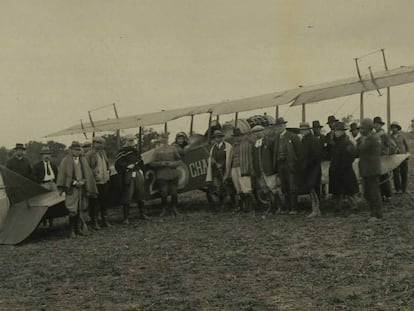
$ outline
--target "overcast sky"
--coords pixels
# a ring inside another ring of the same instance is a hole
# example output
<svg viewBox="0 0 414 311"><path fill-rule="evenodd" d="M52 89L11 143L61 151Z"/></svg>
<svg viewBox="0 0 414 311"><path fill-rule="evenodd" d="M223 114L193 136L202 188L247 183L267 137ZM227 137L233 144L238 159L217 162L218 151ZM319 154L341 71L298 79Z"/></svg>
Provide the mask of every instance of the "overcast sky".
<svg viewBox="0 0 414 311"><path fill-rule="evenodd" d="M334 0L269 1L263 0L173 0L122 0L42 0L11 1L1 0L0 5L0 103L1 107L0 144L10 147L16 143L42 139L44 135L73 125L81 119L87 120L87 111L116 102L120 116L219 102L225 99L234 99L355 76L354 58L384 47L391 68L403 65L414 65L414 44L412 38L414 1L360 0L356 1ZM308 106L308 120L325 119L330 114L359 116L359 95ZM414 85L392 88L393 117L406 128L414 115L411 98L414 94ZM379 115L385 118L385 96L379 97L374 92L366 97L366 114L370 116ZM281 107L281 113L293 127L301 120L300 108L291 108ZM380 54L363 59L362 66L374 65L374 70L382 70ZM112 109L108 108L93 113L95 119L112 117ZM58 141L67 142L80 137L57 137ZM190 122L172 122L173 129ZM203 131L206 125L200 121L197 128Z"/></svg>

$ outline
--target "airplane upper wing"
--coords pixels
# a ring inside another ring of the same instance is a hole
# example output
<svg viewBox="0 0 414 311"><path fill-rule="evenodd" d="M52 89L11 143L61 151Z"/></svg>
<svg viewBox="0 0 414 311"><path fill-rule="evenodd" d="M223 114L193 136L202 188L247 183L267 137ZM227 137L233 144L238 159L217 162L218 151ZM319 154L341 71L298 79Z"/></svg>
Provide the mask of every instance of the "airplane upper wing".
<svg viewBox="0 0 414 311"><path fill-rule="evenodd" d="M385 88L414 82L414 69L413 65L408 67L402 67L386 71L373 73L373 75L365 75L361 77L361 80L357 78L352 78L303 88L301 93L290 106L296 106L308 103L312 103L360 93L377 90Z"/></svg>
<svg viewBox="0 0 414 311"><path fill-rule="evenodd" d="M82 125L75 125L63 130L47 135L47 137L86 133L87 132L93 132L114 131L120 129L136 128L150 125L161 124L181 117L207 113L218 115L259 109L292 103L291 106L295 106L310 103L351 95L414 82L414 66L407 66L362 76L361 79L357 78L352 78L305 87L301 87L294 89L245 98L225 101L218 103L170 110L105 120L95 121L93 125L89 123Z"/></svg>

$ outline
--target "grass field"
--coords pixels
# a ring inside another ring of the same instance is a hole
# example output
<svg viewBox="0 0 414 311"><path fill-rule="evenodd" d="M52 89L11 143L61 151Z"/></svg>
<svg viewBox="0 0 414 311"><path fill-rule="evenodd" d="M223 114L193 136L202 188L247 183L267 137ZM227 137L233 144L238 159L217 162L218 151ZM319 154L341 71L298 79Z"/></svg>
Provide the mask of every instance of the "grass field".
<svg viewBox="0 0 414 311"><path fill-rule="evenodd" d="M89 236L72 239L65 238L64 226L58 226L53 230L39 229L20 246L0 246L0 310L414 310L414 197L410 195L396 195L385 207L384 220L380 223L367 223L368 212L364 208L348 217L334 217L329 211L321 218L309 220L302 215L292 216L253 216L249 214L211 213L204 201L204 196L194 193L183 195L183 215L176 219L170 216L160 220L156 215L159 210L155 209L151 221L137 220L137 211L133 210L132 225L121 226L121 210L117 208L110 211L111 228L95 232Z"/></svg>

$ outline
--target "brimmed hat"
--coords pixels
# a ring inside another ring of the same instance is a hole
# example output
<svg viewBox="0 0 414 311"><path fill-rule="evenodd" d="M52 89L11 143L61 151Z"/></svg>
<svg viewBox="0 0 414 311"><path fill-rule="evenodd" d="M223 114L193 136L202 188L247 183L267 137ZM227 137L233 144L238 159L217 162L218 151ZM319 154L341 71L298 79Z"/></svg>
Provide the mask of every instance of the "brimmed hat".
<svg viewBox="0 0 414 311"><path fill-rule="evenodd" d="M339 121L334 115L330 115L329 117L328 115L328 119L326 124L334 123Z"/></svg>
<svg viewBox="0 0 414 311"><path fill-rule="evenodd" d="M339 121L335 123L334 128L335 131L343 131L347 130L347 128L344 122L339 122Z"/></svg>
<svg viewBox="0 0 414 311"><path fill-rule="evenodd" d="M14 149L14 150L18 150L18 149L22 150L26 150L26 147L24 145L20 143L16 143L16 145Z"/></svg>
<svg viewBox="0 0 414 311"><path fill-rule="evenodd" d="M372 130L374 128L374 124L373 120L369 118L364 118L366 119L361 120L360 125L360 129L365 129Z"/></svg>
<svg viewBox="0 0 414 311"><path fill-rule="evenodd" d="M225 136L223 132L220 130L215 130L213 134L214 137L223 137Z"/></svg>
<svg viewBox="0 0 414 311"><path fill-rule="evenodd" d="M373 123L375 124L375 123L383 125L386 124L382 121L381 117L378 116L373 119Z"/></svg>
<svg viewBox="0 0 414 311"><path fill-rule="evenodd" d="M74 149L81 150L82 146L81 145L78 141L73 141L69 147L70 149Z"/></svg>
<svg viewBox="0 0 414 311"><path fill-rule="evenodd" d="M310 130L311 128L308 122L301 122L299 128L301 130Z"/></svg>
<svg viewBox="0 0 414 311"><path fill-rule="evenodd" d="M355 122L354 122L350 124L350 131L356 130L360 128L359 127L357 123Z"/></svg>
<svg viewBox="0 0 414 311"><path fill-rule="evenodd" d="M52 152L49 147L50 146L42 146L42 149L41 147L40 153L41 155L46 154L52 154Z"/></svg>
<svg viewBox="0 0 414 311"><path fill-rule="evenodd" d="M105 139L103 137L97 136L99 137L94 137L93 140L94 144L96 142L104 144L105 143Z"/></svg>
<svg viewBox="0 0 414 311"><path fill-rule="evenodd" d="M390 126L391 128L396 127L399 129L397 130L401 130L402 128L399 124L399 123L395 121L393 122L392 122Z"/></svg>
<svg viewBox="0 0 414 311"><path fill-rule="evenodd" d="M322 127L324 126L320 125L320 121L316 120L317 121L313 121L312 124L312 128L324 128Z"/></svg>
<svg viewBox="0 0 414 311"><path fill-rule="evenodd" d="M285 124L288 122L286 121L285 121L283 117L278 117L280 118L277 118L274 125L280 125Z"/></svg>
<svg viewBox="0 0 414 311"><path fill-rule="evenodd" d="M241 129L239 128L234 128L233 131L232 135L233 137L237 137L242 135Z"/></svg>
<svg viewBox="0 0 414 311"><path fill-rule="evenodd" d="M259 132L264 130L264 127L260 125L258 125L254 126L250 131L253 133L254 132Z"/></svg>

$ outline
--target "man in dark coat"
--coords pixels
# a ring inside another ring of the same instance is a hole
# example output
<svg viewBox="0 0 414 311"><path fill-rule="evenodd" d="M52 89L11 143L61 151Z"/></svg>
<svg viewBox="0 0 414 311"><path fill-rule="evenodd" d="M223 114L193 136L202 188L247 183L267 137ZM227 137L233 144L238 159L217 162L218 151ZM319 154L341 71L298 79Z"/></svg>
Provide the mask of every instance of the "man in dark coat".
<svg viewBox="0 0 414 311"><path fill-rule="evenodd" d="M383 125L385 124L380 117L376 116L373 120L374 124L374 128L377 136L381 142L381 155L390 155L395 153L395 148L387 133L382 129ZM391 181L390 182L391 176L390 172L380 176L380 188L383 201L388 202L392 196Z"/></svg>
<svg viewBox="0 0 414 311"><path fill-rule="evenodd" d="M334 127L335 129L335 125L339 120L334 116L332 115L328 117L327 125L329 126L330 130L331 131L326 134L326 148L325 152L326 156L326 160L331 160L332 156L332 151L334 147L335 143L335 132Z"/></svg>
<svg viewBox="0 0 414 311"><path fill-rule="evenodd" d="M408 169L408 159L405 159L393 172L394 182L394 186L397 193L407 193ZM391 126L391 133L390 137L392 141L396 147L396 154L404 154L409 152L409 149L407 141L403 134L401 132L401 126L396 122L392 122Z"/></svg>
<svg viewBox="0 0 414 311"><path fill-rule="evenodd" d="M321 157L321 161L326 160L328 160L327 155L327 141L326 136L321 133L321 129L324 127L320 125L320 122L316 120L312 122L312 129L314 137L318 140L319 146L320 151L319 152ZM320 199L321 193L326 196L326 184L322 185L321 182L322 174L322 170L320 170L320 173L318 177L318 180L315 186L315 190L317 194L319 199Z"/></svg>
<svg viewBox="0 0 414 311"><path fill-rule="evenodd" d="M310 126L307 122L302 122L299 128L302 135L302 139L299 146L299 160L298 185L299 193L310 194L312 205L312 213L307 217L316 217L321 215L320 208L319 210L320 204L319 199L315 189L320 182L321 170L321 151L318 139L313 136Z"/></svg>
<svg viewBox="0 0 414 311"><path fill-rule="evenodd" d="M348 199L354 209L356 203L353 196L359 192L358 184L352 164L356 155L356 149L345 133L346 129L344 122L336 122L334 129L335 137L335 143L331 155L331 161L329 169L329 190L333 197L336 210L340 212L344 198Z"/></svg>
<svg viewBox="0 0 414 311"><path fill-rule="evenodd" d="M129 224L129 213L130 205L133 200L137 202L141 219L145 219L149 218L144 213L144 178L142 169L143 163L141 156L136 147L134 135L129 135L125 137L126 143L120 150L116 156L115 161L115 167L117 171L121 176L122 188L122 194L121 201L123 205L123 223L127 225Z"/></svg>
<svg viewBox="0 0 414 311"><path fill-rule="evenodd" d="M13 157L9 159L6 163L6 167L11 170L27 178L31 178L32 176L32 169L30 163L30 161L24 156L25 152L26 149L24 145L20 143L17 143L14 149L15 153Z"/></svg>
<svg viewBox="0 0 414 311"><path fill-rule="evenodd" d="M360 159L359 164L359 173L363 180L364 196L368 203L370 210L371 220L382 219L382 204L379 181L379 177L381 168L381 142L377 135L373 132L374 124L372 119L363 119L360 126L361 138L358 144L358 154Z"/></svg>
<svg viewBox="0 0 414 311"><path fill-rule="evenodd" d="M297 177L299 144L300 142L299 137L295 134L286 130L286 121L282 118L277 118L275 124L276 133L274 155L273 160L273 164L279 176L281 184L281 190L284 195L287 208L290 214L297 214L297 188L296 181Z"/></svg>
<svg viewBox="0 0 414 311"><path fill-rule="evenodd" d="M45 188L51 191L57 191L56 179L58 174L58 170L57 165L50 161L50 159L52 152L48 146L43 146L41 149L40 154L43 160L39 162L33 166L32 175L33 180L40 184ZM53 218L43 219L43 225L46 226L48 220L50 229L53 225Z"/></svg>

